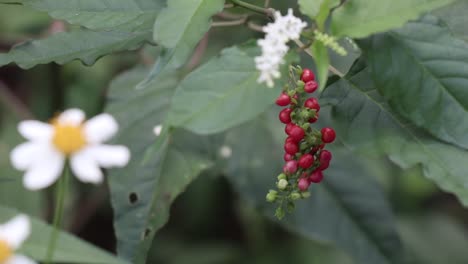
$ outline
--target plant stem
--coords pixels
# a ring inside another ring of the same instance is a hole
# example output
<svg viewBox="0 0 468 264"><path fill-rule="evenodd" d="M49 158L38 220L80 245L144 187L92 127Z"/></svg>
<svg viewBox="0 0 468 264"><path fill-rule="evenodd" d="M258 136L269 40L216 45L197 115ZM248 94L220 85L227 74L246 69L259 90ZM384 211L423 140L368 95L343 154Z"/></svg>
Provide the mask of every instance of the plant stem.
<svg viewBox="0 0 468 264"><path fill-rule="evenodd" d="M65 196L66 195L69 175L69 171L68 164L65 164L62 177L60 177L57 188L56 193L56 204L55 208L52 233L49 241L49 245L47 251L46 259L45 264L52 264L53 255L55 250L56 244L60 229L61 223L63 216Z"/></svg>
<svg viewBox="0 0 468 264"><path fill-rule="evenodd" d="M252 11L258 13L265 15L266 15L271 18L273 17L273 14L272 9L260 7L240 0L230 0L236 5Z"/></svg>
<svg viewBox="0 0 468 264"><path fill-rule="evenodd" d="M337 75L342 78L346 74L344 74L337 69L331 65L329 65L329 71ZM295 42L300 48L304 47L304 43L303 43L299 40L295 40ZM305 52L313 58L314 58L313 54L312 53L309 49L304 49Z"/></svg>

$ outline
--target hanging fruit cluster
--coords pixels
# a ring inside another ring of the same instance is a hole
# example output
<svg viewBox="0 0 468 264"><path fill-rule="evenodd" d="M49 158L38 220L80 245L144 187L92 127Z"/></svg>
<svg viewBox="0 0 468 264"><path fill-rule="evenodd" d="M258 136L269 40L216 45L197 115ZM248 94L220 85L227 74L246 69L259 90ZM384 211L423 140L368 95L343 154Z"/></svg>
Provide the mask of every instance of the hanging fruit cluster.
<svg viewBox="0 0 468 264"><path fill-rule="evenodd" d="M310 69L292 68L291 70L292 85L286 86L276 101L277 106L286 107L279 114L279 120L285 124L285 131L287 135L284 145L284 161L283 172L277 178L277 186L278 190L270 190L266 197L268 202L275 202L279 205L275 214L280 219L285 216L285 211L291 212L294 208L296 200L303 199L310 196L308 190L312 183L318 184L324 179L323 171L327 169L332 158L331 152L324 149L326 144L334 142L336 136L335 131L331 128L326 127L319 130L315 129L310 125L317 121L319 116L320 106L317 98L307 96L316 91L318 87L314 74ZM300 74L300 80L296 80L296 74Z"/></svg>

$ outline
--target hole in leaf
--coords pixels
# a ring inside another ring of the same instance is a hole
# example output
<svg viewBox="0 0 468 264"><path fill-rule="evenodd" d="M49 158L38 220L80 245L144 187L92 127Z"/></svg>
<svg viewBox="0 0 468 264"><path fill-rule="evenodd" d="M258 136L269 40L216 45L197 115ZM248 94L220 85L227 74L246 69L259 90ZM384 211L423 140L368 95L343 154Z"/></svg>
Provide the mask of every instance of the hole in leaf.
<svg viewBox="0 0 468 264"><path fill-rule="evenodd" d="M133 192L131 194L130 192L129 199L129 200L131 204L134 204L139 201L137 200L139 199L137 194Z"/></svg>

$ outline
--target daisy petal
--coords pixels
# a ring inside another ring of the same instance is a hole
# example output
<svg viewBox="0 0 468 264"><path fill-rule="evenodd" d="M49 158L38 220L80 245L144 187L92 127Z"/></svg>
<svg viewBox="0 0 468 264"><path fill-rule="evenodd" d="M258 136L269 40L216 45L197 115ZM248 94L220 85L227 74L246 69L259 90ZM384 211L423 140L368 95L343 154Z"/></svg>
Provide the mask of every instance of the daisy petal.
<svg viewBox="0 0 468 264"><path fill-rule="evenodd" d="M52 146L44 145L41 149L41 151L34 163L30 166L23 179L23 183L26 188L30 190L37 190L45 188L53 184L60 176L64 166L65 158L62 154L53 148Z"/></svg>
<svg viewBox="0 0 468 264"><path fill-rule="evenodd" d="M0 226L0 238L8 243L8 245L15 249L19 248L19 247L29 235L31 231L30 220L26 215L18 215L6 223Z"/></svg>
<svg viewBox="0 0 468 264"><path fill-rule="evenodd" d="M38 264L35 261L25 256L21 255L14 255L5 262L5 264Z"/></svg>
<svg viewBox="0 0 468 264"><path fill-rule="evenodd" d="M92 183L97 184L103 182L103 173L99 167L97 162L89 152L87 148L75 154L71 157L70 162L71 168L76 177L81 181L87 183Z"/></svg>
<svg viewBox="0 0 468 264"><path fill-rule="evenodd" d="M32 120L26 120L28 121L23 121L19 123L18 128L19 133L25 138L32 141L46 141L50 139L53 135L53 127L49 124L38 121Z"/></svg>
<svg viewBox="0 0 468 264"><path fill-rule="evenodd" d="M127 165L129 161L130 157L130 152L128 148L124 146L100 145L89 147L86 151L88 152L99 165L99 166L104 168L119 167L123 167Z"/></svg>
<svg viewBox="0 0 468 264"><path fill-rule="evenodd" d="M116 134L118 130L118 125L115 119L110 115L105 113L96 116L87 121L84 126L84 130L86 137L88 141L94 143L98 143L103 142L108 140Z"/></svg>
<svg viewBox="0 0 468 264"><path fill-rule="evenodd" d="M69 109L60 114L58 118L58 122L62 124L67 124L75 126L82 124L85 119L85 114L82 110L78 109Z"/></svg>
<svg viewBox="0 0 468 264"><path fill-rule="evenodd" d="M43 143L35 142L27 142L19 145L12 150L10 156L13 167L19 170L27 170L35 161L41 155L39 155L44 145Z"/></svg>

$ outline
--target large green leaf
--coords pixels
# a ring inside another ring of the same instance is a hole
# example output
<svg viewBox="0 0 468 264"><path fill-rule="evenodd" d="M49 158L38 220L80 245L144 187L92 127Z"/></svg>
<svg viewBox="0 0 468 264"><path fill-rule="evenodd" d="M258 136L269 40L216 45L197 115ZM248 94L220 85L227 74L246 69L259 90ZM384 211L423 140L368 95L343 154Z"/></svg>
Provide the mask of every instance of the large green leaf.
<svg viewBox="0 0 468 264"><path fill-rule="evenodd" d="M325 7L322 7L323 3L326 3L326 8L329 9L330 9L336 6L340 3L340 0L320 0L316 1L304 0L299 0L298 3L299 3L301 12L307 15L312 18L315 18L319 13L320 9Z"/></svg>
<svg viewBox="0 0 468 264"><path fill-rule="evenodd" d="M323 95L322 100L328 100L332 107L332 116L337 133L347 146L351 149L373 155L385 154L394 162L403 168L410 168L416 166L422 166L424 175L432 180L444 190L454 193L464 205L468 206L468 178L466 177L468 152L460 148L439 141L419 130L391 110L383 98L379 95L375 86L371 80L368 68L361 70L363 65L355 65L351 72L362 71L343 79L328 87Z"/></svg>
<svg viewBox="0 0 468 264"><path fill-rule="evenodd" d="M64 232L60 232L57 242L54 254L53 261L61 263L72 263L103 264L126 264L127 262L116 257L88 243L81 240L76 237ZM42 221L35 218L31 219L32 227L32 232L31 234L22 246L19 253L29 256L37 260L44 261L46 258L48 244L47 242L52 232L53 228ZM0 206L0 223L4 223L20 213L19 211L2 206Z"/></svg>
<svg viewBox="0 0 468 264"><path fill-rule="evenodd" d="M452 4L441 9L437 10L432 13L445 22L455 36L464 40L468 42L468 16L465 14L468 9L468 1L464 0L460 0Z"/></svg>
<svg viewBox="0 0 468 264"><path fill-rule="evenodd" d="M0 104L0 204L20 210L29 214L39 216L41 212L42 199L41 192L32 192L24 188L22 181L23 172L17 171L11 166L10 157L10 152L16 145L21 143L25 139L22 139L17 131L17 125L20 120L11 110Z"/></svg>
<svg viewBox="0 0 468 264"><path fill-rule="evenodd" d="M57 19L65 20L72 24L80 25L90 29L122 30L151 29L157 14L161 9L165 1L163 0L109 0L105 1L85 0L69 0L65 1L49 0L23 0L22 3L35 9L46 12L51 16Z"/></svg>
<svg viewBox="0 0 468 264"><path fill-rule="evenodd" d="M446 5L455 0L380 0L376 1L360 0L351 0L346 2L334 12L332 23L332 31L334 35L341 36L347 36L357 38L361 38L377 32L382 32L402 26L409 20L418 18L421 14Z"/></svg>
<svg viewBox="0 0 468 264"><path fill-rule="evenodd" d="M468 149L468 89L468 70L468 44L453 37L447 28L440 25L438 20L433 17L427 17L417 22L411 22L401 29L372 37L367 41L361 42L361 46L366 54L371 68L372 76L380 93L386 98L394 110L420 127L424 128L433 135L443 140Z"/></svg>
<svg viewBox="0 0 468 264"><path fill-rule="evenodd" d="M110 93L110 103L107 110L115 116L121 126L121 132L115 141L130 147L132 155L132 160L126 168L112 171L109 179L112 202L115 214L115 226L118 243L118 253L133 263L145 263L146 255L155 232L167 222L171 203L201 171L211 166L211 161L201 154L208 143L206 139L196 137L189 141L191 133L183 132L170 133L164 131L158 139L156 147L151 145L156 141L156 137L153 133L153 127L163 123L173 90L177 82L173 75L163 75L149 83L147 89L135 89L135 85L144 77L147 71L140 69L123 74L112 83Z"/></svg>
<svg viewBox="0 0 468 264"><path fill-rule="evenodd" d="M45 39L26 42L12 48L9 53L0 54L0 66L13 62L17 64L21 67L27 69L39 64L54 62L61 64L77 59L88 65L92 64L101 56L114 52L136 49L149 38L151 34L149 31L141 32L117 32L113 31L99 32L87 30L77 30L77 31L57 33Z"/></svg>
<svg viewBox="0 0 468 264"><path fill-rule="evenodd" d="M199 134L217 133L251 119L258 115L271 105L280 92L283 80L276 81L276 88L270 89L257 82L259 74L255 67L254 57L258 52L258 48L234 47L223 50L220 56L214 58L187 76L179 85L173 99L169 116L169 121L173 126L185 128ZM287 78L287 74L283 70L283 77Z"/></svg>
<svg viewBox="0 0 468 264"><path fill-rule="evenodd" d="M351 157L350 153L341 152L336 148L332 148L334 157L330 167L325 173L325 181L321 185L311 185L311 197L304 201L298 201L295 212L278 222L287 228L311 239L327 243L332 243L354 257L357 263L363 264L398 263L401 248L390 207L385 198L383 192ZM240 193L250 202L259 207L266 207L265 195L267 191L267 186L272 186L281 170L282 161L281 157L282 143L285 136L281 124L274 118L273 125L263 117L227 133L226 145L232 148L233 155L229 161L229 166L226 174ZM273 217L274 209L268 206L265 213Z"/></svg>

